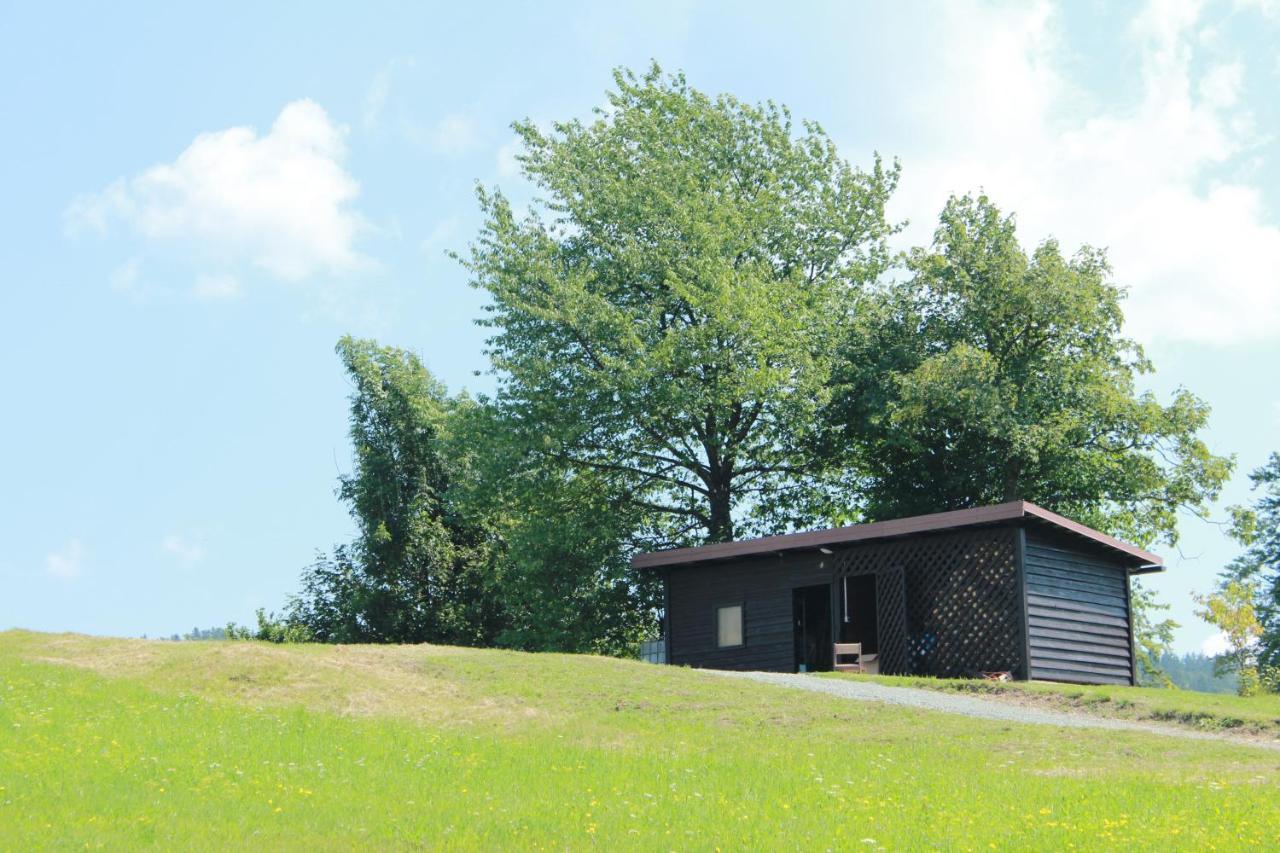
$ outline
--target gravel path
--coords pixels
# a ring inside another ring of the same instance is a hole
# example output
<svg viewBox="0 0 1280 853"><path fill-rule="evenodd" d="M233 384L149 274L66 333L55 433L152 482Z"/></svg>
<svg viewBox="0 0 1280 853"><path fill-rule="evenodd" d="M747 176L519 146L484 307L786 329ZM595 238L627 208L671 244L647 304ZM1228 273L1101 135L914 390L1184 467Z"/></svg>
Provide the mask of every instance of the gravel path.
<svg viewBox="0 0 1280 853"><path fill-rule="evenodd" d="M1190 739L1215 741L1280 750L1280 742L1255 739L1223 733L1201 732L1183 728L1135 721L1112 719L1085 714L1040 709L994 699L987 699L916 688L887 686L873 682L823 678L800 674L704 670L715 675L810 691L858 701L871 701L1000 721L1082 728L1135 731Z"/></svg>

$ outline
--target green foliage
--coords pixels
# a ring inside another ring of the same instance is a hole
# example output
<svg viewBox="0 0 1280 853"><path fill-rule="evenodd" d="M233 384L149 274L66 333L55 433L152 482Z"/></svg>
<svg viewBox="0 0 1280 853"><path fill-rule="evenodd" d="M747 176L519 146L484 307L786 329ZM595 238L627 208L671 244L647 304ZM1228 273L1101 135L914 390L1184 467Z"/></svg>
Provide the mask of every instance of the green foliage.
<svg viewBox="0 0 1280 853"><path fill-rule="evenodd" d="M841 469L830 470L805 451L819 429L837 335L863 287L880 275L889 262L884 206L898 178L877 159L869 173L850 167L816 123L794 128L788 110L770 103L753 107L726 95L711 98L654 66L643 78L619 70L607 108L592 123L563 122L544 132L528 120L514 125L525 146L519 162L544 201L520 220L502 193L479 190L486 225L466 261L475 285L490 294L488 351L500 386L500 404L528 447L568 473L550 476L583 477L634 513L655 544L729 540L740 534L805 523L847 501Z"/></svg>
<svg viewBox="0 0 1280 853"><path fill-rule="evenodd" d="M356 542L336 550L333 560L322 555L304 575L302 594L291 605L289 619L325 641L491 643L504 623L495 590L502 579L495 562L495 541L482 522L456 512L451 492L458 470L443 449L448 417L471 404L466 398L451 399L413 353L345 336L336 347L354 387L351 397L351 434L355 460L354 473L341 478L339 495L350 507L359 529Z"/></svg>
<svg viewBox="0 0 1280 853"><path fill-rule="evenodd" d="M353 643L365 641L368 634L365 613L366 603L373 598L368 589L369 582L357 561L357 549L349 545L337 545L334 550L332 557L322 552L317 554L315 561L303 572L300 592L289 601L288 616L290 621L307 627L315 641L334 643Z"/></svg>
<svg viewBox="0 0 1280 853"><path fill-rule="evenodd" d="M229 621L225 626L224 631L225 635L228 640L249 640L254 639L253 632L250 628L240 625L233 621Z"/></svg>
<svg viewBox="0 0 1280 853"><path fill-rule="evenodd" d="M1018 244L1013 216L1004 216L984 195L949 200L930 248L913 250L908 263L909 278L885 286L849 328L838 373L838 388L830 414L839 430L829 452L839 456L852 447L867 478L866 511L873 518L889 518L1026 498L1132 542L1175 541L1178 509L1204 512L1231 471L1232 460L1212 455L1198 436L1208 417L1208 406L1184 389L1166 405L1135 390L1135 379L1152 368L1139 347L1121 335L1123 291L1112 283L1104 253L1086 246L1067 259L1050 239L1029 255Z"/></svg>
<svg viewBox="0 0 1280 853"><path fill-rule="evenodd" d="M1138 683L1148 686L1176 687L1170 675L1164 669L1162 661L1171 653L1175 632L1180 623L1168 618L1156 620L1157 612L1169 610L1169 605L1159 602L1154 592L1145 588L1137 579L1131 581L1131 603L1134 646L1138 667Z"/></svg>
<svg viewBox="0 0 1280 853"><path fill-rule="evenodd" d="M344 337L337 347L353 383L351 425L356 470L341 479L339 494L351 507L360 532L356 541L319 555L302 576L302 587L282 620L267 619L243 635L276 641L297 635L325 642L440 642L465 645L498 645L529 649L620 653L655 628L653 579L632 577L626 540L634 520L590 471L569 473L522 445L519 432L495 406L460 395L451 398L411 352Z"/></svg>
<svg viewBox="0 0 1280 853"><path fill-rule="evenodd" d="M1250 507L1231 507L1233 536L1245 546L1244 552L1225 569L1218 585L1211 594L1196 597L1202 608L1198 615L1218 627L1227 639L1229 649L1216 660L1218 671L1238 675L1241 696L1259 692L1280 692L1280 453L1273 453L1265 464L1251 473L1254 489L1261 492Z"/></svg>
<svg viewBox="0 0 1280 853"><path fill-rule="evenodd" d="M458 401L448 400L444 387L430 376L414 353L345 337L337 347L355 387L352 395L351 436L355 453L355 473L342 479L339 495L350 504L360 532L355 546L361 578L359 613L368 639L385 641L442 641L471 644L491 641L501 623L491 590L497 581L488 550L491 543L482 525L453 511L449 493L454 474L450 459L441 452L444 421Z"/></svg>
<svg viewBox="0 0 1280 853"><path fill-rule="evenodd" d="M1215 659L1215 671L1221 674L1235 674L1239 680L1239 694L1243 696L1255 695L1263 688L1262 669L1259 664L1257 644L1264 631L1258 619L1254 604L1258 594L1258 583L1253 580L1225 579L1213 594L1193 596L1200 606L1195 615L1220 629L1227 642L1227 650Z"/></svg>
<svg viewBox="0 0 1280 853"><path fill-rule="evenodd" d="M527 490L513 496L512 507L521 510L506 531L509 581L503 592L510 625L498 635L499 644L520 649L623 654L637 641L655 632L658 590L651 575L638 576L630 568L627 532L619 522L628 517L627 507L598 487L590 471L561 477L556 471L539 470L521 484Z"/></svg>
<svg viewBox="0 0 1280 853"><path fill-rule="evenodd" d="M306 643L315 640L308 626L288 616L278 617L273 613L269 614L261 607L255 611L257 626L253 628L230 622L221 631L221 639L246 641L253 640L275 643Z"/></svg>
<svg viewBox="0 0 1280 853"><path fill-rule="evenodd" d="M285 618L277 618L274 613L269 615L260 607L256 612L257 629L253 638L257 640L275 643L304 643L313 641L313 637L308 627Z"/></svg>
<svg viewBox="0 0 1280 853"><path fill-rule="evenodd" d="M1253 607L1261 630L1257 652L1259 663L1265 672L1280 672L1280 453L1273 453L1265 464L1251 473L1253 489L1261 491L1251 507L1233 507L1233 533L1246 549L1224 572L1224 581L1237 580L1253 584L1256 591Z"/></svg>
<svg viewBox="0 0 1280 853"><path fill-rule="evenodd" d="M494 639L498 645L520 649L625 654L636 641L656 631L658 589L653 577L633 572L629 561L637 522L635 508L611 492L607 478L592 470L571 471L525 443L526 433L508 421L506 414L490 404L477 404L459 410L452 416L448 452L455 465L464 466L469 474L454 489L460 514L486 518L503 546L501 559L503 582L496 591L506 622Z"/></svg>

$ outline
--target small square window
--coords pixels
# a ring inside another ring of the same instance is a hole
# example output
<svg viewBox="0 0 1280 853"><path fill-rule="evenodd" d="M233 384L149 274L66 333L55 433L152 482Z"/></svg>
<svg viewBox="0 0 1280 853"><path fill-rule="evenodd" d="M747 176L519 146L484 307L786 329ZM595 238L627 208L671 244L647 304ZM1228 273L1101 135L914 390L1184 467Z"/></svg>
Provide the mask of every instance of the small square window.
<svg viewBox="0 0 1280 853"><path fill-rule="evenodd" d="M738 604L718 607L716 611L717 647L730 647L743 645L743 605Z"/></svg>

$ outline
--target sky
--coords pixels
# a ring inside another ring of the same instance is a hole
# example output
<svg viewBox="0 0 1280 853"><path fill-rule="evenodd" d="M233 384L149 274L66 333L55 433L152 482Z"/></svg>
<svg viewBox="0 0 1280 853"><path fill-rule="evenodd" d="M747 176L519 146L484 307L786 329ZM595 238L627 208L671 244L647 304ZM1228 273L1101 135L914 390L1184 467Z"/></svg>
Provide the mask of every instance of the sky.
<svg viewBox="0 0 1280 853"><path fill-rule="evenodd" d="M603 103L614 67L682 69L697 89L787 104L798 118L818 120L853 164L868 166L875 151L903 166L890 214L907 222L898 245L926 243L948 194L984 190L1016 218L1028 247L1053 234L1069 251L1084 243L1108 249L1116 282L1128 288L1127 327L1158 367L1145 386L1162 395L1186 386L1213 406L1207 441L1239 464L1213 519L1183 518L1177 547L1160 546L1169 570L1150 581L1179 621L1178 650L1215 649L1214 630L1194 617L1191 593L1206 591L1237 549L1215 521L1250 496L1247 474L1280 445L1280 2L800 3L320 4L20 4L4 0L0 44L0 359L6 368L0 441L5 457L0 494L0 626L151 637L251 619L255 608L279 609L316 551L351 538L353 526L333 490L349 465L346 382L332 347L346 333L413 349L451 389L491 390L478 317L484 302L448 251L464 250L479 229L477 183L526 201L511 121L586 118Z"/></svg>

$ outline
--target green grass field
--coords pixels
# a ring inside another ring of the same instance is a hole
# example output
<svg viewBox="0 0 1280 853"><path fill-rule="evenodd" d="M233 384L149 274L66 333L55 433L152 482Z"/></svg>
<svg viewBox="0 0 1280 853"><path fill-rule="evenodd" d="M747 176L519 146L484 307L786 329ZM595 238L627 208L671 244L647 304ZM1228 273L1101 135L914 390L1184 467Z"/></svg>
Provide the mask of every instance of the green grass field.
<svg viewBox="0 0 1280 853"><path fill-rule="evenodd" d="M1227 849L1274 844L1280 836L1280 753L1261 748L1131 733L1011 725L867 704L663 667L598 658L429 647L282 647L248 643L166 643L10 632L0 635L0 849L95 847L235 848L742 849L1102 849Z"/></svg>

